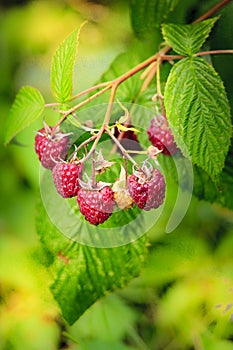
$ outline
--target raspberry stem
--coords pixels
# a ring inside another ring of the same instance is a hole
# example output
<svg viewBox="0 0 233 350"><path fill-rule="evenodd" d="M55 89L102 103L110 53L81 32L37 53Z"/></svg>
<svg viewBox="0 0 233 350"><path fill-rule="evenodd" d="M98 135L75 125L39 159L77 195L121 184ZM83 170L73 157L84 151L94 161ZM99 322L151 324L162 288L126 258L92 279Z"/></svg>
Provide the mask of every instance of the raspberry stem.
<svg viewBox="0 0 233 350"><path fill-rule="evenodd" d="M160 66L162 61L161 56L157 61L157 72L156 76L157 92L157 96L159 100L161 110L163 115L165 116L165 110L163 102L163 97L161 89L160 72Z"/></svg>
<svg viewBox="0 0 233 350"><path fill-rule="evenodd" d="M209 51L206 51L200 52L194 55L197 56L209 55L216 54L233 54L233 50L213 50Z"/></svg>
<svg viewBox="0 0 233 350"><path fill-rule="evenodd" d="M117 89L120 83L119 83L117 79L116 82L112 84L112 87L110 96L108 104L108 107L105 116L103 124L104 128L106 128L108 126L110 118L113 105L113 104Z"/></svg>
<svg viewBox="0 0 233 350"><path fill-rule="evenodd" d="M218 3L209 10L192 22L194 24L204 20L210 17L211 16L223 7L232 1L233 0L224 0Z"/></svg>
<svg viewBox="0 0 233 350"><path fill-rule="evenodd" d="M95 171L95 149L92 153L92 188L95 188L96 184Z"/></svg>
<svg viewBox="0 0 233 350"><path fill-rule="evenodd" d="M111 82L104 82L99 84L98 84L89 88L78 93L70 98L70 101L74 100L80 97L93 91L103 87L107 86L111 84Z"/></svg>
<svg viewBox="0 0 233 350"><path fill-rule="evenodd" d="M150 68L146 71L143 72L146 73L141 76L141 79L145 79L143 85L142 85L140 93L144 92L146 90L154 76L155 76L157 70L158 64L157 62L153 62L148 68Z"/></svg>
<svg viewBox="0 0 233 350"><path fill-rule="evenodd" d="M81 148L85 146L89 143L97 138L98 134L96 134L92 136L83 142L76 148L75 152L77 153Z"/></svg>
<svg viewBox="0 0 233 350"><path fill-rule="evenodd" d="M229 49L223 49L219 50L215 50L205 51L199 52L193 55L197 57L206 55L221 54L233 54L233 50ZM188 56L178 55L163 55L165 56L161 56L161 58L162 60L171 61L173 60L186 58Z"/></svg>
<svg viewBox="0 0 233 350"><path fill-rule="evenodd" d="M104 124L103 124L100 129L98 133L96 134L94 138L95 140L90 150L87 154L82 160L81 163L85 163L85 161L87 161L95 150L98 143L105 129L105 128ZM84 145L88 144L92 138L91 136L89 139L84 142ZM80 149L81 148L81 144L78 148Z"/></svg>
<svg viewBox="0 0 233 350"><path fill-rule="evenodd" d="M126 153L129 154L147 154L147 151L142 151L130 150L126 150Z"/></svg>

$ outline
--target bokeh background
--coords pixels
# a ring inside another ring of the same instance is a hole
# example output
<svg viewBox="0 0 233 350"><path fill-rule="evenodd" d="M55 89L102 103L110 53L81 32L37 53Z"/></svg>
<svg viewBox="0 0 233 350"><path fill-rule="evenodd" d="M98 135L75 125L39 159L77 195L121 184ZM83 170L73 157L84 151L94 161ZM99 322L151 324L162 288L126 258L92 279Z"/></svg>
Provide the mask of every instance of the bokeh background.
<svg viewBox="0 0 233 350"><path fill-rule="evenodd" d="M34 226L35 204L39 194L39 163L34 150L34 132L41 127L41 120L34 123L17 137L17 144L3 147L4 125L16 93L22 85L31 85L41 90L47 102L53 101L50 89L49 77L51 57L59 43L86 18L90 21L84 29L80 41L78 58L75 68L75 84L77 92L89 87L98 79L118 53L123 52L133 36L127 1L91 1L77 0L55 1L2 1L0 3L0 193L0 350L78 349L155 350L160 349L233 350L233 222L232 211L194 198L183 222L172 234L164 234L165 217L150 233L151 243L149 257L141 276L130 283L128 287L101 300L88 310L71 328L62 320L58 308L49 291L49 274L40 263L40 245ZM233 29L232 24L233 6L224 11L224 23L215 35L215 48L232 48ZM232 61L223 66L220 58L214 57L214 64L224 80L231 104L233 100ZM194 1L190 2L190 19L215 1ZM46 120L54 121L54 115L50 112Z"/></svg>

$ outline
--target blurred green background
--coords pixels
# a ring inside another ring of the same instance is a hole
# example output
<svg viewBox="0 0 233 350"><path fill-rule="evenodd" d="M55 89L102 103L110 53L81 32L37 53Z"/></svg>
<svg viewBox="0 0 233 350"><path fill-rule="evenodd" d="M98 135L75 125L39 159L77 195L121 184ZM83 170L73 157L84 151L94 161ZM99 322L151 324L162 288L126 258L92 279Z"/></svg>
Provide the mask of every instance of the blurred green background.
<svg viewBox="0 0 233 350"><path fill-rule="evenodd" d="M106 69L117 54L124 51L132 37L127 1L97 1L67 0L63 1L1 1L0 7L0 156L0 349L29 349L84 349L97 350L101 349L132 350L164 349L227 350L233 348L233 218L230 210L193 199L189 210L181 225L171 234L164 234L165 218L150 232L151 244L148 261L140 277L136 279L125 289L103 299L90 308L73 327L68 327L60 317L58 308L49 292L49 277L45 268L40 265L40 246L34 227L35 204L39 194L39 163L34 150L35 131L41 127L41 121L36 122L20 134L17 139L20 145L3 146L4 124L17 91L23 85L31 85L41 90L47 102L52 101L49 85L49 73L51 58L58 44L87 17L90 23L84 28L80 42L79 53L75 70L75 84L78 92L92 85ZM231 104L233 99L232 74L229 74L230 64L223 67L219 58L215 58L215 64L225 82ZM216 33L216 48L221 48L222 38L229 49L232 42L232 27L228 29L226 20L226 27ZM192 1L191 17L200 12L200 1ZM230 19L233 13L225 10L225 15ZM47 115L47 120L53 120L54 115Z"/></svg>

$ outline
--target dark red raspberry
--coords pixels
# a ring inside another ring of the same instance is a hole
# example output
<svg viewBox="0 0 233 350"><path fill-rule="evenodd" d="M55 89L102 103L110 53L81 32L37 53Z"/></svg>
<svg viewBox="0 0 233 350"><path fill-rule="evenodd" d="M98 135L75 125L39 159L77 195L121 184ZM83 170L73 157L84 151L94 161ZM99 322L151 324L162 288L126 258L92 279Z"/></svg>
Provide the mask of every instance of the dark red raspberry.
<svg viewBox="0 0 233 350"><path fill-rule="evenodd" d="M82 164L70 163L60 162L55 165L53 169L53 177L54 183L58 193L62 196L62 197L67 198L73 197L77 195L80 188L79 183L79 177L81 173L83 167Z"/></svg>
<svg viewBox="0 0 233 350"><path fill-rule="evenodd" d="M106 221L110 217L112 213L114 208L114 204L113 191L109 186L106 186L101 189L87 189L81 188L78 193L77 201L79 205L80 211L88 222L94 225L98 225Z"/></svg>
<svg viewBox="0 0 233 350"><path fill-rule="evenodd" d="M123 131L119 131L118 128L114 128L114 136L119 139L119 141L124 148L136 151L141 151L142 149L142 148L138 140L137 134L132 130ZM133 128L135 127L131 124L127 125L128 128ZM120 153L122 153L120 149L118 147L117 150Z"/></svg>
<svg viewBox="0 0 233 350"><path fill-rule="evenodd" d="M60 162L60 160L65 158L68 152L70 146L69 139L67 135L61 133L58 128L55 132L52 131L52 127L47 126L39 130L35 138L35 150L38 155L40 161L43 166L48 169L53 169L57 162Z"/></svg>
<svg viewBox="0 0 233 350"><path fill-rule="evenodd" d="M153 208L157 208L163 203L165 195L165 191L166 187L163 175L161 173L158 169L153 169L151 175L148 179L143 172L135 174L130 175L128 179L128 188L130 196L132 197L137 206L141 209L148 211Z"/></svg>
<svg viewBox="0 0 233 350"><path fill-rule="evenodd" d="M167 125L167 123L162 123L158 122L155 118L151 120L151 123L149 128L147 132L150 140L152 144L160 150L166 155L172 155L178 152L178 148L174 140L174 137L172 133L170 128Z"/></svg>

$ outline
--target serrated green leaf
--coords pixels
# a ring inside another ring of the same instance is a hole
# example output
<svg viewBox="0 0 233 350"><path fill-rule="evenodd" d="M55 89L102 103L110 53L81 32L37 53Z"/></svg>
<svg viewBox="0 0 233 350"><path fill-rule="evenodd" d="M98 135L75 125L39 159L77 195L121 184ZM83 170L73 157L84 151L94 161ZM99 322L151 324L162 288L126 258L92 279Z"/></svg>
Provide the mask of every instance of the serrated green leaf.
<svg viewBox="0 0 233 350"><path fill-rule="evenodd" d="M162 24L162 32L164 39L168 45L170 45L174 51L181 55L185 55L191 56L199 51L202 46L209 35L212 28L218 19L218 16L201 22L189 25L175 24Z"/></svg>
<svg viewBox="0 0 233 350"><path fill-rule="evenodd" d="M79 34L82 26L76 29L62 42L56 51L53 57L51 69L51 87L53 94L57 101L63 103L69 100L71 96L73 88L73 73L77 47Z"/></svg>
<svg viewBox="0 0 233 350"><path fill-rule="evenodd" d="M177 63L172 69L168 78L165 89L165 106L168 119L178 145L186 156L190 157L193 163L204 169L214 181L222 171L227 153L229 148L232 131L230 116L230 109L225 90L222 82L219 76L213 68L205 61L201 58L194 57L184 59Z"/></svg>
<svg viewBox="0 0 233 350"><path fill-rule="evenodd" d="M50 259L50 267L53 278L53 282L51 286L51 290L61 309L64 317L70 324L74 323L85 311L92 304L107 293L123 287L134 277L138 276L146 254L147 238L144 236L132 243L114 248L96 248L83 245L67 238L52 224L47 215L42 203L40 201L37 208L38 213L37 218L37 230L40 236L44 249L49 253Z"/></svg>
<svg viewBox="0 0 233 350"><path fill-rule="evenodd" d="M131 0L130 2L131 16L131 20L134 31L139 37L149 35L153 33L155 29L159 27L160 23L164 21L164 20L168 15L175 7L179 2L179 0Z"/></svg>
<svg viewBox="0 0 233 350"><path fill-rule="evenodd" d="M232 195L233 191L233 154L231 149L226 159L225 165L222 173L221 173L219 182L218 186L214 183L208 175L199 168L195 166L194 169L194 195L201 199L206 200L210 202L216 202L220 204L224 207L231 209L233 209L233 199Z"/></svg>
<svg viewBox="0 0 233 350"><path fill-rule="evenodd" d="M44 100L40 92L36 89L32 87L28 86L24 86L18 93L11 108L9 117L6 123L5 144L9 143L10 140L19 132L28 126L33 122L43 113L44 107Z"/></svg>

